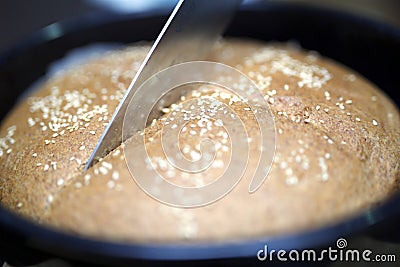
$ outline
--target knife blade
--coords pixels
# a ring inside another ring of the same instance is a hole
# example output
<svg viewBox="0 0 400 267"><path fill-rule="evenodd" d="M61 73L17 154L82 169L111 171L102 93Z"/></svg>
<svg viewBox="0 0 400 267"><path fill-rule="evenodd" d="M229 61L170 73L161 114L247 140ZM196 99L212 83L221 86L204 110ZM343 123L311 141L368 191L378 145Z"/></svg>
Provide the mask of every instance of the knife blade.
<svg viewBox="0 0 400 267"><path fill-rule="evenodd" d="M223 32L230 21L235 11L240 4L242 0L180 0L177 4L147 55L117 108L85 166L85 171L87 169L125 141L130 136L125 133L122 136L122 130L124 118L133 122L135 114L125 114L128 106L133 96L136 89L146 80L161 70L176 64L184 62L203 59L204 57ZM169 96L167 102L163 101L166 106L179 99Z"/></svg>

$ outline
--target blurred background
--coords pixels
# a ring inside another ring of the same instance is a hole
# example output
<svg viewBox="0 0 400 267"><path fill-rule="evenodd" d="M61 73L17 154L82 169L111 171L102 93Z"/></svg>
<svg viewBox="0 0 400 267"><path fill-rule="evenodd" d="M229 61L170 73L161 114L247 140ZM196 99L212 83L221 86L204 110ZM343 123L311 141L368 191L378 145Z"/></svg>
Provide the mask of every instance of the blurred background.
<svg viewBox="0 0 400 267"><path fill-rule="evenodd" d="M178 0L56 0L1 0L0 17L0 52L10 48L22 40L29 34L55 22L98 13L135 13L155 9L172 9L174 5ZM362 14L388 23L400 27L400 0L327 0L323 1L317 0L248 0L244 3L261 1L299 3L309 5L318 5L327 6L336 9L346 10L350 12Z"/></svg>

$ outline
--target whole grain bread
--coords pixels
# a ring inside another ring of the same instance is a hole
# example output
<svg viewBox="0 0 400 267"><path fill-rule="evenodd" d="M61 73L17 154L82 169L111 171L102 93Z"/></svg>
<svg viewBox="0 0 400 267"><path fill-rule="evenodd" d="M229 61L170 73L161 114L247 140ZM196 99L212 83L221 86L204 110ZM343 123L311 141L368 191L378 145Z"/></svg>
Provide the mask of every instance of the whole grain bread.
<svg viewBox="0 0 400 267"><path fill-rule="evenodd" d="M251 40L221 40L207 59L230 65L242 71L256 83L268 102L274 117L276 129L276 153L270 174L259 190L252 194L248 193L249 178L245 177L226 197L200 208L182 209L162 204L142 191L131 176L124 159L123 150L120 146L86 172L83 168L123 94L148 50L148 46L135 46L109 53L51 77L26 99L15 107L2 123L0 134L0 200L2 205L39 223L72 233L106 239L141 242L216 241L289 233L333 223L347 218L379 203L398 190L400 183L399 159L400 155L400 124L399 113L394 104L375 86L352 70L312 52L284 44L268 44ZM225 161L229 157L230 143L216 126L202 132L219 144L215 166L206 174L192 175L179 174L166 165L160 144L161 129L169 117L183 116L182 103L191 98L202 99L206 106L210 97L228 105L245 121L250 132L256 129L255 121L245 104L229 94L211 86L203 86L182 96L181 101L163 110L165 114L146 129L146 142L157 169L176 183L199 186L211 182L210 174L219 174ZM193 159L199 156L199 143L204 136L200 133L202 128L194 119L192 128L183 131L179 142L185 156ZM259 148L259 140L250 140L250 156ZM127 142L139 145L142 137L138 134Z"/></svg>

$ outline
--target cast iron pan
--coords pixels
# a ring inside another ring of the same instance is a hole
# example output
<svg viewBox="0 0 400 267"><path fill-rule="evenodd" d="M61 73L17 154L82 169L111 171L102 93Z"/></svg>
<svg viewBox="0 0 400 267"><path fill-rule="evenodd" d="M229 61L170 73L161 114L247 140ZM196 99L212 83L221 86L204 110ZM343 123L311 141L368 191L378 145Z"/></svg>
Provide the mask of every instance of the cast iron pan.
<svg viewBox="0 0 400 267"><path fill-rule="evenodd" d="M243 240L233 243L182 245L177 244L155 245L112 243L65 234L34 224L7 211L0 206L0 257L14 265L26 265L36 263L52 257L62 258L75 263L97 263L113 265L143 264L148 263L152 265L168 260L175 263L206 264L227 264L256 263L256 252L267 244L270 249L285 249L318 248L333 244L337 238L365 234L384 239L399 240L400 210L400 193L378 207L358 215L346 221L307 232L271 237L261 237L256 240ZM400 29L358 16L321 8L282 4L264 4L244 7L237 15L226 34L232 36L242 36L266 40L276 40L281 41L296 40L305 48L317 51L358 71L381 88L399 105L400 76L398 72L400 59ZM128 43L143 40L154 40L166 19L166 11L124 16L103 16L98 14L78 21L60 23L44 29L19 46L3 54L0 58L0 78L1 102L0 109L1 119L10 110L17 99L31 84L45 74L48 64L62 57L71 49L93 43L102 42L115 42Z"/></svg>

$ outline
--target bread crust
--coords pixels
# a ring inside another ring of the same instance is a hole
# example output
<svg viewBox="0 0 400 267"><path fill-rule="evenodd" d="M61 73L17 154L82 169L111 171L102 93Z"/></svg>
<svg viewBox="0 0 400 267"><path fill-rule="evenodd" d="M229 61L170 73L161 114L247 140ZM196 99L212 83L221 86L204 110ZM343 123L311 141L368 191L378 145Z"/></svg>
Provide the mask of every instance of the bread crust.
<svg viewBox="0 0 400 267"><path fill-rule="evenodd" d="M166 206L147 195L140 189L131 176L125 162L123 150L119 147L85 173L83 168L120 99L149 47L135 47L113 52L61 73L49 79L25 101L15 107L1 125L0 136L7 147L2 146L3 154L0 158L0 200L2 205L37 222L72 233L113 240L135 242L168 242L219 241L289 233L333 223L363 211L384 200L399 188L400 128L399 113L395 106L378 88L355 72L337 63L311 52L283 44L265 44L256 40L222 40L209 56L209 60L221 62L237 68L254 80L264 94L274 116L276 131L276 154L270 175L258 191L252 195L248 193L249 178L245 177L230 194L216 202L201 208L183 209ZM163 157L159 142L163 119L160 119L147 129L146 136L153 157ZM253 132L257 127L241 102L230 105L240 117L246 118L246 126ZM210 86L185 96L204 98L211 95L222 102L227 101ZM185 135L179 140L184 144L197 144L201 137ZM250 156L259 148L258 140L251 140ZM177 175L174 182L189 183L194 181ZM139 143L142 138L138 135L128 142ZM229 153L221 153L221 160L227 159Z"/></svg>

